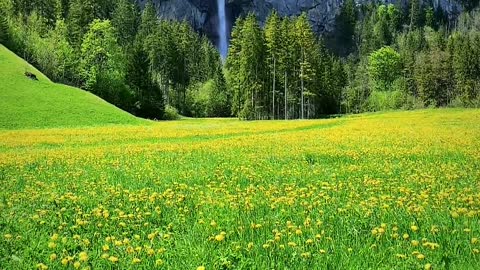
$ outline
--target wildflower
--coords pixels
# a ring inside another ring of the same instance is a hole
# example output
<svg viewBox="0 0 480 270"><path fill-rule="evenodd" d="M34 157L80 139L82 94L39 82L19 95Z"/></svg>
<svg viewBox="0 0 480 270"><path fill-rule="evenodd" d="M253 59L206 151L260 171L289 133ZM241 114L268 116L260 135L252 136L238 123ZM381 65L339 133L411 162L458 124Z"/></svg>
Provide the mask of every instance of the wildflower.
<svg viewBox="0 0 480 270"><path fill-rule="evenodd" d="M118 257L112 256L111 255L108 259L109 261L113 263L117 263L119 261Z"/></svg>
<svg viewBox="0 0 480 270"><path fill-rule="evenodd" d="M79 255L79 259L81 262L85 262L88 261L88 254L85 252L81 252Z"/></svg>
<svg viewBox="0 0 480 270"><path fill-rule="evenodd" d="M56 246L56 243L52 242L49 242L48 245L49 248L52 249L56 248L57 244Z"/></svg>
<svg viewBox="0 0 480 270"><path fill-rule="evenodd" d="M52 235L51 238L52 241L57 241L59 237L60 236L56 233Z"/></svg>
<svg viewBox="0 0 480 270"><path fill-rule="evenodd" d="M430 263L426 263L428 264L425 264L424 268L425 270L429 270L432 269L432 265Z"/></svg>
<svg viewBox="0 0 480 270"><path fill-rule="evenodd" d="M221 233L215 236L215 240L218 242L220 242L224 241L226 234L225 232L221 232Z"/></svg>
<svg viewBox="0 0 480 270"><path fill-rule="evenodd" d="M137 258L133 258L132 263L135 264L142 262L141 261L141 260Z"/></svg>
<svg viewBox="0 0 480 270"><path fill-rule="evenodd" d="M412 224L411 229L413 232L419 231L417 230L419 229L418 226L414 225L413 225Z"/></svg>
<svg viewBox="0 0 480 270"><path fill-rule="evenodd" d="M75 270L76 269L80 268L81 264L81 263L77 261L78 262L75 262L73 266L74 266Z"/></svg>
<svg viewBox="0 0 480 270"><path fill-rule="evenodd" d="M54 253L49 256L51 262L52 261L53 261L57 259L57 255Z"/></svg>
<svg viewBox="0 0 480 270"><path fill-rule="evenodd" d="M48 268L48 266L44 265L46 264L40 263L36 265L37 269L43 270L47 270Z"/></svg>
<svg viewBox="0 0 480 270"><path fill-rule="evenodd" d="M305 253L301 253L301 256L306 259L311 257L311 253L309 252L303 252Z"/></svg>
<svg viewBox="0 0 480 270"><path fill-rule="evenodd" d="M207 269L203 266L199 266L199 268L198 266L196 270L203 270Z"/></svg>

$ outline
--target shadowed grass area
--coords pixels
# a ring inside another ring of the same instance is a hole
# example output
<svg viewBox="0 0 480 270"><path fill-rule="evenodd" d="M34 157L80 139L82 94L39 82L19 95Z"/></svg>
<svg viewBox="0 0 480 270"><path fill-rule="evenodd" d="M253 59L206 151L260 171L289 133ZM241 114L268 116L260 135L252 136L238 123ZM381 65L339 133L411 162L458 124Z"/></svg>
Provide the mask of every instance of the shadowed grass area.
<svg viewBox="0 0 480 270"><path fill-rule="evenodd" d="M91 126L119 124L132 124L147 123L147 121L139 119L123 111L88 92L72 87L51 82L47 77L0 44L0 129L22 129L83 126ZM27 70L37 76L38 81L33 80L24 75Z"/></svg>

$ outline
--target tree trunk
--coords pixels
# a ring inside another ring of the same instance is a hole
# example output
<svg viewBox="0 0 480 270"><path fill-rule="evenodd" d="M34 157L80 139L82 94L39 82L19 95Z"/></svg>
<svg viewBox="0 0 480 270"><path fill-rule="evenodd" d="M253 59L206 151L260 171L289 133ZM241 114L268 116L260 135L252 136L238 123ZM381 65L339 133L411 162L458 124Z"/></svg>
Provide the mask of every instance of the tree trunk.
<svg viewBox="0 0 480 270"><path fill-rule="evenodd" d="M276 82L276 60L274 57L274 63L273 68L274 66L273 83L273 89L272 100L273 106L272 115L272 119L275 120L275 98Z"/></svg>
<svg viewBox="0 0 480 270"><path fill-rule="evenodd" d="M285 104L284 104L285 106L284 108L285 112L284 110L285 116L285 120L288 120L287 102L287 76L288 74L286 70L285 72L285 84L284 88L285 92L284 90Z"/></svg>

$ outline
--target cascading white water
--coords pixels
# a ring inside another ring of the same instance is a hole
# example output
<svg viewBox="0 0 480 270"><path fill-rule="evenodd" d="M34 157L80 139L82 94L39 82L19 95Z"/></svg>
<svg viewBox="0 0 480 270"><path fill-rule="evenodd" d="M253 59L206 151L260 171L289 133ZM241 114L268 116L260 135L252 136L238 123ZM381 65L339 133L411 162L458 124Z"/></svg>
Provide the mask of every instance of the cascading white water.
<svg viewBox="0 0 480 270"><path fill-rule="evenodd" d="M228 49L228 39L227 24L227 20L225 8L225 0L217 0L218 14L219 21L218 24L217 29L219 37L219 42L218 46L221 56L225 59L227 55Z"/></svg>

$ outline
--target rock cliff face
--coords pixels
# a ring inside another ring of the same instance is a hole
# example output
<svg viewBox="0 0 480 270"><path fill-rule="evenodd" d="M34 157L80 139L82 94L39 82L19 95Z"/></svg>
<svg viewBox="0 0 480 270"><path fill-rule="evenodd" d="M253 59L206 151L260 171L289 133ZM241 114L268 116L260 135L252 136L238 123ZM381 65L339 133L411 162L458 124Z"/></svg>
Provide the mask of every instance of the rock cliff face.
<svg viewBox="0 0 480 270"><path fill-rule="evenodd" d="M278 11L281 16L293 16L306 12L316 32L320 33L332 31L335 25L335 18L339 11L344 0L227 0L227 11L230 23L235 21L236 17L252 12L256 14L261 22L264 22L269 13L274 9ZM212 40L216 41L218 37L216 27L218 21L216 0L154 0L157 7L159 17L170 19L185 20L189 21L197 31L207 34ZM457 0L433 0L434 7L440 7L453 17L461 11L461 6ZM408 4L408 0L382 0L386 3L395 3L400 2L404 5ZM355 0L359 4L374 1L372 0ZM142 5L147 1L143 0Z"/></svg>

